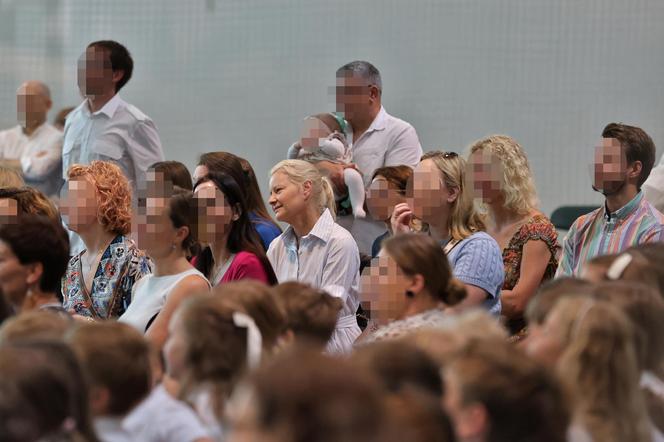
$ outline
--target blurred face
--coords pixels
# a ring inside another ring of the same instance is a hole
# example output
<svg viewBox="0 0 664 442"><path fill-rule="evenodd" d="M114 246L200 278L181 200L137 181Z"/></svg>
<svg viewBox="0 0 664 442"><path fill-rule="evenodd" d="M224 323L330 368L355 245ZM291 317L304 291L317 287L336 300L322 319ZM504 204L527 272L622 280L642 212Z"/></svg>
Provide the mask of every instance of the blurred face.
<svg viewBox="0 0 664 442"><path fill-rule="evenodd" d="M549 367L554 368L564 349L564 345L561 338L563 333L560 320L559 315L554 308L542 325L529 326L529 334L524 345L528 355Z"/></svg>
<svg viewBox="0 0 664 442"><path fill-rule="evenodd" d="M627 162L624 150L618 140L613 138L602 138L600 145L595 148L593 171L593 189L608 196L619 192L624 186L627 180Z"/></svg>
<svg viewBox="0 0 664 442"><path fill-rule="evenodd" d="M472 154L469 159L468 166L468 175L472 179L474 196L487 204L494 202L499 202L502 198L502 194L501 187L503 170L502 169L502 164L499 159L490 153L480 150Z"/></svg>
<svg viewBox="0 0 664 442"><path fill-rule="evenodd" d="M176 380L182 380L186 370L186 362L187 342L180 312L179 310L172 315L168 329L168 337L164 345L164 355L167 373Z"/></svg>
<svg viewBox="0 0 664 442"><path fill-rule="evenodd" d="M300 139L300 143L303 148L308 148L313 149L319 147L324 140L332 133L328 127L323 122L317 118L306 118L304 121Z"/></svg>
<svg viewBox="0 0 664 442"><path fill-rule="evenodd" d="M211 244L226 237L231 230L233 222L239 218L238 214L233 210L227 201L225 195L217 188L213 182L207 181L197 186L194 195L198 208L198 236L201 242Z"/></svg>
<svg viewBox="0 0 664 442"><path fill-rule="evenodd" d="M17 222L18 210L18 204L16 200L11 198L2 198L0 201L0 224L4 224L13 223Z"/></svg>
<svg viewBox="0 0 664 442"><path fill-rule="evenodd" d="M46 119L47 113L51 106L51 100L43 94L39 87L31 83L26 83L17 89L17 118L19 123L22 127L37 126L43 123Z"/></svg>
<svg viewBox="0 0 664 442"><path fill-rule="evenodd" d="M227 420L229 424L229 434L227 440L229 442L280 442L288 439L279 436L273 427L268 431L261 428L258 415L258 404L252 389L249 386L241 385L235 391L230 402L225 411Z"/></svg>
<svg viewBox="0 0 664 442"><path fill-rule="evenodd" d="M307 191L305 188L307 183L301 186L291 181L287 174L281 171L277 171L272 176L270 180L270 195L269 202L275 214L276 219L283 222L289 223L305 211L307 207Z"/></svg>
<svg viewBox="0 0 664 442"><path fill-rule="evenodd" d="M432 160L428 159L420 162L414 170L414 174L409 182L407 193L409 204L413 210L414 215L418 218L426 222L437 221L448 214L450 205L456 197L447 187L443 181L442 174L436 165Z"/></svg>
<svg viewBox="0 0 664 442"><path fill-rule="evenodd" d="M169 215L169 208L170 198L164 197L147 197L145 201L144 205L139 206L137 218L137 237L138 247L146 251L151 258L158 258L167 256L175 249L180 250L182 238L178 239L178 229L174 227Z"/></svg>
<svg viewBox="0 0 664 442"><path fill-rule="evenodd" d="M353 119L365 117L370 114L371 104L372 100L371 93L372 89L366 80L358 76L350 75L345 75L336 78L336 110L343 115L345 119L352 123Z"/></svg>
<svg viewBox="0 0 664 442"><path fill-rule="evenodd" d="M8 244L0 239L0 288L11 304L16 307L20 307L25 298L28 287L28 267L21 264L13 252Z"/></svg>
<svg viewBox="0 0 664 442"><path fill-rule="evenodd" d="M114 91L115 85L123 74L120 70L114 75L111 66L109 51L95 47L88 47L78 60L78 84L80 92L83 96L90 97L105 95Z"/></svg>
<svg viewBox="0 0 664 442"><path fill-rule="evenodd" d="M87 177L78 177L71 180L67 183L66 193L61 201L61 212L68 227L75 232L85 231L89 226L98 222L98 207L96 187Z"/></svg>
<svg viewBox="0 0 664 442"><path fill-rule="evenodd" d="M412 279L405 275L391 256L382 250L378 257L372 260L371 266L365 268L361 277L361 294L360 298L363 308L370 312L372 319L380 323L385 323L400 318L407 307L406 292L412 284Z"/></svg>
<svg viewBox="0 0 664 442"><path fill-rule="evenodd" d="M397 204L406 202L406 199L395 185L391 183L381 176L376 176L370 185L367 191L366 202L369 211L374 219L379 220L388 221L394 208Z"/></svg>

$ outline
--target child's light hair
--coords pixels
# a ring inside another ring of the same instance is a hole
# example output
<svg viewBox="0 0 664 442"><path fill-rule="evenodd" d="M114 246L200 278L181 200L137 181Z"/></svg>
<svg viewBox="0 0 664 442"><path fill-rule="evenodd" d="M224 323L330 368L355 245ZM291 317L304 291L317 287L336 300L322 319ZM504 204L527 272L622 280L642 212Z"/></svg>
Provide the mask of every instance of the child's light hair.
<svg viewBox="0 0 664 442"><path fill-rule="evenodd" d="M317 204L317 208L320 214L327 208L330 212L333 218L336 216L336 204L332 185L328 179L322 175L315 166L305 161L293 159L294 160L284 160L275 165L270 172L270 177L278 172L284 173L293 184L302 185L309 180L312 186L312 200Z"/></svg>
<svg viewBox="0 0 664 442"><path fill-rule="evenodd" d="M529 213L538 206L535 184L528 160L522 148L517 141L506 135L492 135L474 142L470 148L470 155L479 151L493 155L501 162L501 188L504 198L504 205L506 209L525 215Z"/></svg>

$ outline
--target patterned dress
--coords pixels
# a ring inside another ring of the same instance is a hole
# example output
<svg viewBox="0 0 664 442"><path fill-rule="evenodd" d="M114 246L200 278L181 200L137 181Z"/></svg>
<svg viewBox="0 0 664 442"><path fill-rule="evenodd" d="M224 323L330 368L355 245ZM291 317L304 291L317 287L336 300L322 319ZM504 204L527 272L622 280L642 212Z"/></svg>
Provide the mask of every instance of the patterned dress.
<svg viewBox="0 0 664 442"><path fill-rule="evenodd" d="M93 280L90 294L86 289L83 277L81 257L85 251L73 256L70 260L65 274L62 280L63 306L66 310L74 310L77 314L98 319L116 318L122 315L131 301L131 293L135 282L145 275L151 273L151 263L148 257L127 237L118 234L109 245L102 255Z"/></svg>
<svg viewBox="0 0 664 442"><path fill-rule="evenodd" d="M512 290L517 284L520 278L521 264L523 256L523 247L528 241L539 240L543 241L547 246L551 255L541 282L552 279L555 274L558 264L558 256L560 249L557 239L558 236L555 228L548 218L542 214L537 214L524 223L514 235L507 246L502 253L504 266L505 278L502 289L505 290ZM506 320L506 325L513 335L521 334L525 334L525 320L522 315Z"/></svg>

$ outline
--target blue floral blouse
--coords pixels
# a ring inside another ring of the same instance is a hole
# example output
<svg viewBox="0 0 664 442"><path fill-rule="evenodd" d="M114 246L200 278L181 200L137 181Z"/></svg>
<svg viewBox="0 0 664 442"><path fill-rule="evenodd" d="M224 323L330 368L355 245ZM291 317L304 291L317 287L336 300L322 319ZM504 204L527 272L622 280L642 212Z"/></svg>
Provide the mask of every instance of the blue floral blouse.
<svg viewBox="0 0 664 442"><path fill-rule="evenodd" d="M105 319L118 317L123 314L131 301L132 289L136 281L145 275L151 273L151 262L145 253L139 250L132 240L119 234L110 244L104 252L96 271L91 288L91 294L87 291L82 276L82 268L81 257L84 251L71 258L68 264L67 270L62 280L63 307L68 311L73 310L77 314L98 319Z"/></svg>

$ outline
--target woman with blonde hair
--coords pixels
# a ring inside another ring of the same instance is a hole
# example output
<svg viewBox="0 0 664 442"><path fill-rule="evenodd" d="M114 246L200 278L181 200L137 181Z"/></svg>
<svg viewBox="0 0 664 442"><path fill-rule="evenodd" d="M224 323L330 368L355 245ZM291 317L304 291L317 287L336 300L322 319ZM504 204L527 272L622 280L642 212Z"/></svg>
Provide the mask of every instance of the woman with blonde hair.
<svg viewBox="0 0 664 442"><path fill-rule="evenodd" d="M466 187L466 161L454 152L435 151L426 153L415 169L407 191L407 202L396 205L391 217L392 231L396 234L413 231L419 220L432 238L439 242L451 265L454 277L465 284L467 297L458 305L462 308L481 305L494 315L498 315L501 310L500 292L504 276L503 264L499 247L495 240L484 231L486 227L483 216L475 209L471 192Z"/></svg>
<svg viewBox="0 0 664 442"><path fill-rule="evenodd" d="M280 283L288 281L299 281L323 290L343 301L344 305L340 313L335 332L328 345L328 351L339 353L350 351L355 340L361 333L355 317L358 306L359 267L360 263L358 247L350 233L335 222L335 201L331 183L311 164L302 160L284 160L271 169L269 202L278 220L289 224L288 228L272 242L268 251L268 257Z"/></svg>
<svg viewBox="0 0 664 442"><path fill-rule="evenodd" d="M62 204L62 211L68 227L81 237L85 246L84 250L71 258L62 282L63 307L80 315L96 319L105 319L118 317L124 313L130 303L132 290L135 282L152 271L148 257L128 238L131 222L131 191L127 180L117 165L102 161L93 161L88 165L72 165L68 172L68 193Z"/></svg>
<svg viewBox="0 0 664 442"><path fill-rule="evenodd" d="M469 158L470 176L475 194L488 211L489 217L487 232L496 240L502 251L505 275L501 293L502 314L506 319L506 325L512 334L525 334L524 309L541 283L554 277L558 265L557 256L560 248L557 242L557 231L548 218L537 209L537 198L534 180L525 152L513 138L505 135L493 135L477 141L471 146Z"/></svg>
<svg viewBox="0 0 664 442"><path fill-rule="evenodd" d="M555 368L562 382L566 384L573 400L572 423L569 441L627 441L638 442L654 440L655 431L648 419L645 403L639 388L640 375L634 346L633 327L626 315L609 303L584 297L567 297L560 300L547 317L544 327L546 331L529 340L527 351L538 360Z"/></svg>

